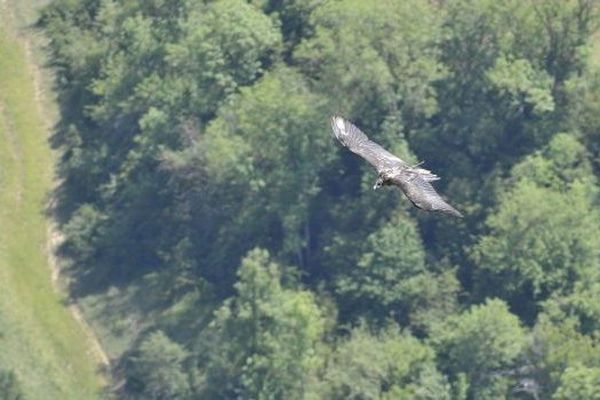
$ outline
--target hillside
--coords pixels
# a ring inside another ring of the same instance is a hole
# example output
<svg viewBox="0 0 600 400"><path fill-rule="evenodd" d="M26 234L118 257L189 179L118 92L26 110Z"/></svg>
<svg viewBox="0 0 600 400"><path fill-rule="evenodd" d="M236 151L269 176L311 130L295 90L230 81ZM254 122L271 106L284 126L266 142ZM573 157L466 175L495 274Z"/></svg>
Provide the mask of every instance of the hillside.
<svg viewBox="0 0 600 400"><path fill-rule="evenodd" d="M0 251L0 370L13 370L20 382L27 399L92 399L98 396L103 380L99 372L99 361L90 348L90 341L65 304L66 298L53 286L49 252L49 222L45 210L53 182L54 158L48 142L49 130L52 125L52 110L42 77L39 60L35 55L36 33L28 25L40 2L1 0L0 6L0 114Z"/></svg>
<svg viewBox="0 0 600 400"><path fill-rule="evenodd" d="M600 70L594 62L594 40L600 28L600 3L596 0L447 0L226 0L204 1L174 0L54 0L43 12L38 25L47 35L60 112L52 143L61 150L57 171L62 186L55 199L64 241L60 248L71 297L80 305L111 356L116 397L124 399L377 399L454 400L597 399L600 388L600 91ZM377 176L370 166L331 137L330 116L342 115L375 141L410 163L425 162L424 167L441 177L431 184L465 218L453 218L416 209L397 189L371 190Z"/></svg>

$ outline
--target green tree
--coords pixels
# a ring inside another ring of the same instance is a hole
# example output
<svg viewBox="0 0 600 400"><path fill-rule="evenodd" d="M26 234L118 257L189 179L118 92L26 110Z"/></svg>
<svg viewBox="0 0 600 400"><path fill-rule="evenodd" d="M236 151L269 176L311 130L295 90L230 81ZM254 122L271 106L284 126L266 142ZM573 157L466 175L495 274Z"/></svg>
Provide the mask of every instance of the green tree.
<svg viewBox="0 0 600 400"><path fill-rule="evenodd" d="M541 396L549 398L564 383L563 394L568 390L574 390L581 383L579 374L588 368L592 377L594 373L594 369L600 366L599 361L599 349L597 339L580 333L579 321L574 317L556 315L541 313L532 332L532 340L527 352L527 357L531 363L541 389ZM570 373L563 379L565 372L571 367Z"/></svg>
<svg viewBox="0 0 600 400"><path fill-rule="evenodd" d="M450 399L450 387L444 376L436 370L433 350L407 333L400 332L398 328L391 326L376 334L371 333L366 326L362 325L352 330L349 338L340 341L334 352L325 374L325 384L328 389L323 398L334 399L370 400L381 399L432 399Z"/></svg>
<svg viewBox="0 0 600 400"><path fill-rule="evenodd" d="M311 292L281 287L281 267L271 260L267 251L254 248L243 260L238 272L239 279L235 286L238 295L227 300L217 312L210 328L211 339L202 345L202 351L207 353L206 365L200 365L207 377L203 393L210 398L275 399L302 399L314 383L315 374L321 363L317 347L324 333L324 318Z"/></svg>
<svg viewBox="0 0 600 400"><path fill-rule="evenodd" d="M511 179L513 183L523 180L528 180L539 186L553 189L559 191L566 191L576 181L587 183L590 187L591 195L596 190L594 187L597 181L593 174L588 151L580 141L573 134L563 133L557 133L543 148L526 157L512 168Z"/></svg>
<svg viewBox="0 0 600 400"><path fill-rule="evenodd" d="M544 66L554 78L556 82L564 82L570 77L582 71L587 63L587 48L593 35L600 27L600 5L594 0L570 0L566 1L552 0L541 3L533 3L533 7L540 29L543 29L542 42L538 51L545 55Z"/></svg>
<svg viewBox="0 0 600 400"><path fill-rule="evenodd" d="M436 84L437 111L431 119L433 123L430 128L408 138L411 148L435 170L442 171L451 179L444 191L466 213L465 225L433 220L427 222L424 231L436 235L427 242L438 257L449 257L452 264L460 265L459 276L469 286L474 268L465 251L486 228L482 223L496 200L497 183L523 156L537 150L568 123L568 114L576 97L565 96L566 81L583 71L586 45L593 43L593 33L598 20L598 8L594 1L552 1L541 3L514 0L499 2L491 0L480 1L460 0L443 3L443 38L440 45L440 60L447 72Z"/></svg>
<svg viewBox="0 0 600 400"><path fill-rule="evenodd" d="M231 268L250 246L260 245L305 269L313 267L314 238L319 224L317 211L323 206L316 201L321 190L320 175L330 162L334 155L326 150L331 144L326 121L321 112L322 98L310 92L301 76L289 68L280 67L267 74L251 87L242 89L229 103L221 108L218 116L209 124L203 137L192 146L176 156L182 158L184 165L180 170L195 169L200 180L191 191L206 190L207 182L216 191L210 219L216 224L218 235L213 236L211 246L193 241L211 253L209 259L214 260L201 272L213 280L215 276L224 277L231 285L232 277ZM206 202L189 204L193 212L206 210Z"/></svg>
<svg viewBox="0 0 600 400"><path fill-rule="evenodd" d="M181 24L183 35L181 40L167 47L166 59L172 72L169 77L177 88L185 90L186 109L206 120L213 116L223 100L229 95L237 91L238 87L246 86L261 76L270 63L276 60L282 44L281 35L274 21L246 1L234 0L224 0L210 3L191 12Z"/></svg>
<svg viewBox="0 0 600 400"><path fill-rule="evenodd" d="M26 398L22 392L21 385L17 376L14 371L0 370L0 400L25 400Z"/></svg>
<svg viewBox="0 0 600 400"><path fill-rule="evenodd" d="M450 316L445 322L434 327L430 339L436 350L441 370L449 374L456 383L465 378L468 385L468 399L490 399L503 398L509 390L511 383L506 373L514 368L526 346L526 336L517 316L510 313L506 304L500 299L487 300L484 304L472 306L469 310L459 315Z"/></svg>
<svg viewBox="0 0 600 400"><path fill-rule="evenodd" d="M324 2L312 12L310 20L314 28L314 35L300 44L295 53L295 58L300 64L303 71L318 82L318 90L328 94L331 101L331 109L337 112L343 112L350 116L359 116L365 127L375 128L387 114L402 115L406 131L419 128L423 117L430 115L436 110L436 104L432 82L443 76L443 68L437 59L438 51L436 44L440 37L440 14L428 2L412 1L371 2L351 0L336 2Z"/></svg>
<svg viewBox="0 0 600 400"><path fill-rule="evenodd" d="M510 301L520 313L530 319L534 318L535 302L547 298L552 294L566 294L572 292L575 281L597 279L596 269L600 259L597 227L600 216L594 207L595 183L584 149L571 135L559 134L541 151L528 157L513 168L511 183L503 188L497 211L489 216L486 222L489 233L481 237L473 252L473 258L478 268L476 277L480 293L493 293Z"/></svg>
<svg viewBox="0 0 600 400"><path fill-rule="evenodd" d="M487 222L491 233L481 238L475 249L475 261L480 269L479 280L483 291L492 290L493 285L501 279L505 286L495 293L512 300L518 295L528 293L532 300L544 299L554 292L565 293L571 291L575 280L593 278L593 270L598 263L597 222L598 215L590 203L584 186L576 185L566 193L560 193L523 182L505 196L497 213L488 218ZM523 304L523 311L527 310L527 304Z"/></svg>
<svg viewBox="0 0 600 400"><path fill-rule="evenodd" d="M600 400L600 367L591 368L580 366L574 366L566 369L561 378L561 385L551 399L558 400L568 400L572 399L589 400Z"/></svg>
<svg viewBox="0 0 600 400"><path fill-rule="evenodd" d="M313 33L313 28L310 20L310 16L314 9L320 4L320 0L251 0L251 2L260 6L268 14L278 18L286 46L286 58L289 58L290 53L294 50L295 46L299 44L301 40L311 36Z"/></svg>
<svg viewBox="0 0 600 400"><path fill-rule="evenodd" d="M172 341L160 330L151 334L141 342L135 354L130 359L131 368L127 370L128 376L127 387L142 399L184 399L189 393L190 386L188 378L184 371L183 364L189 355L180 345Z"/></svg>
<svg viewBox="0 0 600 400"><path fill-rule="evenodd" d="M600 306L595 300L600 294L600 282L596 279L583 279L575 282L572 293L565 295L555 295L542 303L544 312L556 319L567 319L567 317L577 318L578 322L578 331L587 335L596 335L600 328Z"/></svg>
<svg viewBox="0 0 600 400"><path fill-rule="evenodd" d="M94 285L115 281L128 281L154 269L165 267L167 259L173 260L180 244L186 241L195 244L206 239L180 223L186 216L169 211L178 207L179 195L169 183L173 178L173 169L164 168L165 153L189 146L192 134L214 117L218 108L241 87L252 84L278 56L282 38L275 22L255 7L244 1L229 0L214 2L165 1L155 0L147 2L86 1L81 3L60 1L47 8L41 20L51 38L60 84L65 83L62 102L68 111L64 112L53 142L63 150L60 169L64 190L60 191L65 221L73 229L82 219L81 210L94 209L104 222L76 231L78 243L93 242L96 257L87 259L86 265L96 270ZM191 261L196 254L190 254L186 260L193 271L199 262ZM87 254L74 255L74 259L79 262ZM85 247L70 246L74 252ZM78 274L83 281L88 271ZM74 269L83 264L76 262Z"/></svg>
<svg viewBox="0 0 600 400"><path fill-rule="evenodd" d="M336 291L342 298L342 313L383 320L392 316L404 324L416 327L430 324L425 315L432 317L437 313L447 315L454 311L455 301L454 297L458 288L458 282L453 279L453 273L437 274L432 272L426 267L425 254L416 226L409 219L398 214L367 237L364 251L356 266L345 265L338 275Z"/></svg>
<svg viewBox="0 0 600 400"><path fill-rule="evenodd" d="M600 114L596 111L600 109L600 70L597 68L590 68L584 74L572 78L567 82L566 87L570 101L568 106L564 109L568 114L569 122L568 127L574 132L578 132L591 156L591 160L597 175L600 170Z"/></svg>
<svg viewBox="0 0 600 400"><path fill-rule="evenodd" d="M555 107L557 101L560 108L564 99L563 88L567 78L581 72L582 50L590 40L598 22L598 6L592 1L551 1L540 3L512 0L499 3L491 0L479 1L462 0L446 2L441 59L448 73L438 86L437 100L439 104L435 127L411 142L419 154L459 176L468 176L474 180L484 178L497 167L509 167L521 156L528 153L547 140L564 120L567 114Z"/></svg>

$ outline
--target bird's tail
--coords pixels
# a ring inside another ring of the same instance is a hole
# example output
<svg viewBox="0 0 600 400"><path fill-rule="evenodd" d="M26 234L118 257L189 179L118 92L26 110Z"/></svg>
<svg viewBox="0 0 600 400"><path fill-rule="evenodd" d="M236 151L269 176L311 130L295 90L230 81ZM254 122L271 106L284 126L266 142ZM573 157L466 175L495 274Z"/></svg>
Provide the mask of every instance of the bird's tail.
<svg viewBox="0 0 600 400"><path fill-rule="evenodd" d="M440 179L440 177L428 170L423 168L418 167L423 164L423 161L421 161L415 165L407 168L409 172L419 176L426 181L435 181Z"/></svg>

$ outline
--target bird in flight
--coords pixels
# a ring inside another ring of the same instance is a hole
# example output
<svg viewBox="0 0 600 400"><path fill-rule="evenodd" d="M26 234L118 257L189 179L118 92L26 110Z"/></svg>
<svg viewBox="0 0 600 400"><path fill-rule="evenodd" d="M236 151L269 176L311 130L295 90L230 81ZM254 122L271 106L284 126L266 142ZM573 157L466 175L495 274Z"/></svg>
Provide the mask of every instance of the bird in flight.
<svg viewBox="0 0 600 400"><path fill-rule="evenodd" d="M428 170L419 167L421 163L412 166L386 150L376 143L372 141L358 128L350 122L339 116L332 116L331 121L331 126L335 136L341 144L370 163L377 171L378 177L373 188L375 190L382 186L398 186L409 200L418 208L428 211L445 213L457 217L462 217L461 213L443 200L433 187L430 182L441 179Z"/></svg>

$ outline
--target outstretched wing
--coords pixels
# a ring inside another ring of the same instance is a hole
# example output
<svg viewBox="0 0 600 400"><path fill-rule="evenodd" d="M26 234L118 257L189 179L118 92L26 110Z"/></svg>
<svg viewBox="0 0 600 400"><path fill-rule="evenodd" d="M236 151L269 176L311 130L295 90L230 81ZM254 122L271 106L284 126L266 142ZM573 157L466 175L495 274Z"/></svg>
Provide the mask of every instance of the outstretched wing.
<svg viewBox="0 0 600 400"><path fill-rule="evenodd" d="M458 217L462 217L461 213L449 204L440 196L429 182L419 174L411 175L398 175L392 179L393 183L400 187L408 199L417 207L427 211L441 212Z"/></svg>
<svg viewBox="0 0 600 400"><path fill-rule="evenodd" d="M340 143L356 154L362 157L375 167L378 172L385 170L395 170L395 176L391 179L394 184L400 187L409 200L417 207L427 211L441 212L458 217L462 217L461 213L444 201L429 182L439 179L436 175L425 169L410 166L405 162L368 138L363 132L350 122L339 116L333 116L331 120L331 126L334 134Z"/></svg>
<svg viewBox="0 0 600 400"><path fill-rule="evenodd" d="M334 134L340 143L356 154L363 158L376 168L378 172L387 169L398 167L406 167L408 164L379 145L368 138L363 132L350 122L339 116L335 116L331 118L331 126Z"/></svg>

